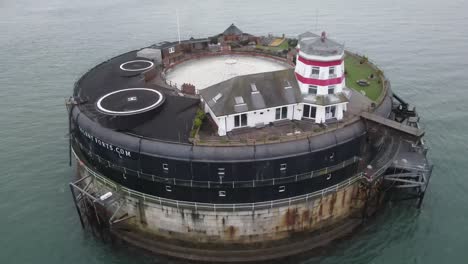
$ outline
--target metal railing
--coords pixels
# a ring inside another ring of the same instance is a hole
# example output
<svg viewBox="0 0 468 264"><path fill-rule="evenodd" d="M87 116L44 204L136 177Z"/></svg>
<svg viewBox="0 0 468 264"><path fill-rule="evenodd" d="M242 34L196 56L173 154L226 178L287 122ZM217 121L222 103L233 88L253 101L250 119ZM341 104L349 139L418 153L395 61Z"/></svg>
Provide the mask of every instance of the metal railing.
<svg viewBox="0 0 468 264"><path fill-rule="evenodd" d="M179 209L189 209L197 211L199 210L216 212L217 211L230 211L234 212L239 211L251 211L269 209L279 207L288 206L313 200L338 191L351 185L363 178L363 172L359 173L340 183L321 190L306 194L288 198L262 202L250 203L224 204L205 203L181 201L154 196L139 192L119 185L106 178L106 177L94 171L84 164L83 165L86 171L98 181L113 190L119 192L123 195L127 195L134 198L141 199L146 202L150 202L164 206L173 207ZM75 157L81 162L79 159L75 153Z"/></svg>
<svg viewBox="0 0 468 264"><path fill-rule="evenodd" d="M121 166L115 164L103 158L91 151L85 149L81 143L78 143L81 149L86 151L89 156L108 167L115 169L125 174L131 173L140 177L151 181L155 181L167 184L203 188L249 188L263 186L282 184L310 179L316 177L331 173L340 169L344 168L361 160L362 159L356 155L349 159L334 165L317 170L304 173L296 174L284 177L258 180L244 181L203 181L187 180L163 177L152 174L145 173ZM75 156L79 159L75 151Z"/></svg>

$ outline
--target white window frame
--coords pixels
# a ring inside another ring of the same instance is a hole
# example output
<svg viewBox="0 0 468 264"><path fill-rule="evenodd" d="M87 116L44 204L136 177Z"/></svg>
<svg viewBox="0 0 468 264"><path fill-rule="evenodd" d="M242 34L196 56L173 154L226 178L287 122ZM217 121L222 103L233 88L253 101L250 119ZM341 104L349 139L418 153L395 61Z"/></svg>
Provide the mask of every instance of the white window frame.
<svg viewBox="0 0 468 264"><path fill-rule="evenodd" d="M163 163L162 165L163 171L168 172L169 170L169 165L167 163Z"/></svg>
<svg viewBox="0 0 468 264"><path fill-rule="evenodd" d="M281 193L281 192L285 192L286 188L285 186L279 186L278 188L278 192Z"/></svg>
<svg viewBox="0 0 468 264"><path fill-rule="evenodd" d="M301 115L305 118L314 120L316 119L317 111L317 107L312 105L306 104L304 104L303 107L303 115ZM304 116L305 111L305 107L308 106L309 108L309 112L308 116ZM315 113L314 117L311 117L311 109L313 108L315 109Z"/></svg>
<svg viewBox="0 0 468 264"><path fill-rule="evenodd" d="M308 94L310 94L317 95L318 91L318 86L314 85L309 85L308 88ZM311 89L312 91L316 90L315 91L314 93L311 93Z"/></svg>
<svg viewBox="0 0 468 264"><path fill-rule="evenodd" d="M168 49L169 54L170 53L174 53L175 51L175 47L171 47L169 48Z"/></svg>
<svg viewBox="0 0 468 264"><path fill-rule="evenodd" d="M336 85L331 85L327 87L327 94L334 94L336 89ZM330 91L331 90L334 92L330 93Z"/></svg>
<svg viewBox="0 0 468 264"><path fill-rule="evenodd" d="M236 128L247 127L248 125L248 117L246 113L242 114L236 115L233 117L234 121L234 128ZM245 125L242 125L242 116L245 115L245 119L246 119ZM237 127L236 124L236 118L239 118L239 124Z"/></svg>
<svg viewBox="0 0 468 264"><path fill-rule="evenodd" d="M279 107L275 109L275 120L282 120L287 119L288 113L288 107L286 106L282 107ZM277 117L277 113L279 110L279 118ZM285 113L283 113L283 109L287 109L285 111Z"/></svg>
<svg viewBox="0 0 468 264"><path fill-rule="evenodd" d="M226 197L226 191L222 190L218 192L218 196L221 197Z"/></svg>
<svg viewBox="0 0 468 264"><path fill-rule="evenodd" d="M165 188L166 192L172 192L172 187L170 185L166 185Z"/></svg>
<svg viewBox="0 0 468 264"><path fill-rule="evenodd" d="M336 67L334 66L330 66L329 69L329 75L336 76Z"/></svg>

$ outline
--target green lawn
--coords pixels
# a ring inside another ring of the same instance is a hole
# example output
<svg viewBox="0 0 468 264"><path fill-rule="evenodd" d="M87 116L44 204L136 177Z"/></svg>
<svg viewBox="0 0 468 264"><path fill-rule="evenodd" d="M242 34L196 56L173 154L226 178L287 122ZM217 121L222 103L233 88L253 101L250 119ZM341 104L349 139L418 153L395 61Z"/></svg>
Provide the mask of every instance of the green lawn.
<svg viewBox="0 0 468 264"><path fill-rule="evenodd" d="M382 92L383 88L383 84L379 82L380 78L375 70L367 63L360 64L361 58L346 53L345 61L346 79L346 86L360 92L364 91L366 96L371 100L376 101L379 97ZM364 87L360 86L355 82L362 79L364 79L370 82L370 85ZM373 73L374 74L374 78L370 80L369 76Z"/></svg>

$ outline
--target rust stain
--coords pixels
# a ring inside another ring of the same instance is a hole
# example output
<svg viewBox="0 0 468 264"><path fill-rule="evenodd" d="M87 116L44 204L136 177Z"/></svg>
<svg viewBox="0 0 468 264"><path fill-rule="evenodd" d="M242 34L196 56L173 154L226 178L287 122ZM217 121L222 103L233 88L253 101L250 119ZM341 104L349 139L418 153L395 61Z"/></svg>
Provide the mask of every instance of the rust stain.
<svg viewBox="0 0 468 264"><path fill-rule="evenodd" d="M345 202L346 198L345 200L346 196L346 188L343 192L342 199L342 207L346 206L345 205Z"/></svg>
<svg viewBox="0 0 468 264"><path fill-rule="evenodd" d="M231 226L228 227L226 231L225 229L225 231L228 235L230 239L233 239L237 231L236 227L235 227L231 225Z"/></svg>
<svg viewBox="0 0 468 264"><path fill-rule="evenodd" d="M304 210L302 213L301 225L304 227L304 226L308 224L310 227L310 220L309 222L310 216L310 211L308 210Z"/></svg>
<svg viewBox="0 0 468 264"><path fill-rule="evenodd" d="M337 198L337 193L333 193L331 199L330 198L329 213L331 217L333 214L334 209Z"/></svg>
<svg viewBox="0 0 468 264"><path fill-rule="evenodd" d="M285 223L287 227L289 227L294 226L297 220L297 209L289 209L288 207L288 209L285 216Z"/></svg>

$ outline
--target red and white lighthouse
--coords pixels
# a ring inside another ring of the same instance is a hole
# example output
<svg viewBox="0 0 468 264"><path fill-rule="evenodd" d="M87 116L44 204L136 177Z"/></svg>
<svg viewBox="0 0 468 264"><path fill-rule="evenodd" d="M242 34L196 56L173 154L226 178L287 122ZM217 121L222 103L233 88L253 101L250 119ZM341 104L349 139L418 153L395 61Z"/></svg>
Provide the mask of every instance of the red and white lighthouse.
<svg viewBox="0 0 468 264"><path fill-rule="evenodd" d="M347 99L342 93L345 86L344 65L344 45L327 38L325 31L320 36L309 32L299 35L298 52L296 62L295 73L299 86L304 97L305 110L304 113L311 112L309 109L313 108L314 116L311 115L303 117L314 119L318 123L324 123L331 119L335 119L339 120L343 118L343 113L346 109Z"/></svg>

